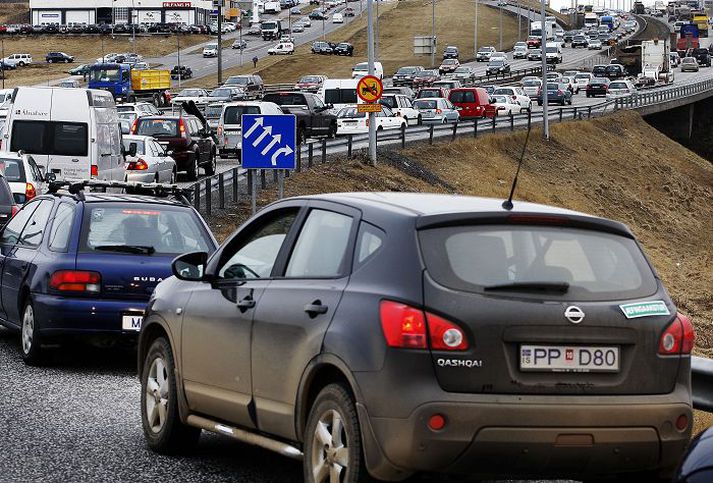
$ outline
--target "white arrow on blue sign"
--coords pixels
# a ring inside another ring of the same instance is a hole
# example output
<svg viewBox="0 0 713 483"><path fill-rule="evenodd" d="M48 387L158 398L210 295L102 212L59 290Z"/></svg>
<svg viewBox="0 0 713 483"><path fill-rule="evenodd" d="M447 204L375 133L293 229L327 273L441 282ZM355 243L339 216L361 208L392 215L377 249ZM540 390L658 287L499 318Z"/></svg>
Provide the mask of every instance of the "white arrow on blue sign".
<svg viewBox="0 0 713 483"><path fill-rule="evenodd" d="M296 116L291 114L281 115L267 115L246 114L242 116L242 142L241 147L242 167L248 169L285 169L294 170L296 166Z"/></svg>

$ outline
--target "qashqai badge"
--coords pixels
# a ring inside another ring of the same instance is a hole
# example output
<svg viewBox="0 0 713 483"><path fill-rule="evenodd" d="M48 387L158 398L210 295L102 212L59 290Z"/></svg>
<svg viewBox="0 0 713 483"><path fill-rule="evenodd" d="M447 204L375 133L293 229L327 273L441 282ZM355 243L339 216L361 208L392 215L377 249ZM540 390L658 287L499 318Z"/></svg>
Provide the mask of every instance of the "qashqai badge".
<svg viewBox="0 0 713 483"><path fill-rule="evenodd" d="M569 306L564 313L565 317L571 322L575 324L579 324L585 318L585 314L579 307L573 306Z"/></svg>

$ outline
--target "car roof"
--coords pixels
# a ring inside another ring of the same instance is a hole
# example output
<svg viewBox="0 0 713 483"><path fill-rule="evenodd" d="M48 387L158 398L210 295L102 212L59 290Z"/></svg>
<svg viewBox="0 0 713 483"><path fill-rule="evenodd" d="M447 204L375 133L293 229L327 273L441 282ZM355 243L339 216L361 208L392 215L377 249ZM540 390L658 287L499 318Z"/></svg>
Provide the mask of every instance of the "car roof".
<svg viewBox="0 0 713 483"><path fill-rule="evenodd" d="M191 208L177 200L170 198L162 198L146 195L112 193L84 192L84 201L88 203L114 202L125 203L145 203L169 206L177 206ZM59 197L63 199L72 199L77 201L77 197L68 193L63 192L59 192L54 195L43 195L44 198L52 199L53 197Z"/></svg>

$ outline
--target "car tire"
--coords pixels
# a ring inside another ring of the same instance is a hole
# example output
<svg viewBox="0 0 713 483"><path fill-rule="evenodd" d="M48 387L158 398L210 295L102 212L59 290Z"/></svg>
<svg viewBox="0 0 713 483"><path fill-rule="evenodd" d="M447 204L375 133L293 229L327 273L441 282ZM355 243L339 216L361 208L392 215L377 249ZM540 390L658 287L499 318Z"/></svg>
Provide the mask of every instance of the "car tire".
<svg viewBox="0 0 713 483"><path fill-rule="evenodd" d="M328 133L328 138L331 139L335 139L337 135L337 125L335 124L331 124Z"/></svg>
<svg viewBox="0 0 713 483"><path fill-rule="evenodd" d="M330 471L337 471L340 482L347 483L359 483L371 481L366 469L360 428L354 400L347 388L341 384L329 384L319 393L310 411L305 431L303 474L305 483L319 483L330 481Z"/></svg>
<svg viewBox="0 0 713 483"><path fill-rule="evenodd" d="M154 341L147 352L141 376L141 418L143 431L149 448L156 452L163 454L174 454L184 452L194 447L197 443L201 433L200 429L187 426L180 421L174 359L170 345L165 338L161 337Z"/></svg>
<svg viewBox="0 0 713 483"><path fill-rule="evenodd" d="M29 366L36 366L41 365L43 361L42 340L40 333L40 327L36 317L32 300L28 298L23 307L21 329L21 352L24 363Z"/></svg>
<svg viewBox="0 0 713 483"><path fill-rule="evenodd" d="M53 59L49 59L48 62L49 63L51 64L55 62L54 61ZM20 65L22 65L21 63Z"/></svg>

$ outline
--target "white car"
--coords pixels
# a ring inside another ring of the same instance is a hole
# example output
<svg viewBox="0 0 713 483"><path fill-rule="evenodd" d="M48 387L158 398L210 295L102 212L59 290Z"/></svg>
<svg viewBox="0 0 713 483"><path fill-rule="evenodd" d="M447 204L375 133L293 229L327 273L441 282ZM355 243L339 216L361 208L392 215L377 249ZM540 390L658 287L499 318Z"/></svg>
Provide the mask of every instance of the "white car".
<svg viewBox="0 0 713 483"><path fill-rule="evenodd" d="M506 52L496 51L498 52L494 52L491 54L489 59L490 61L498 59L503 59L504 61L508 61Z"/></svg>
<svg viewBox="0 0 713 483"><path fill-rule="evenodd" d="M518 114L521 112L521 106L513 100L510 96L504 95L493 95L492 98L491 103L495 109L497 116L508 116Z"/></svg>
<svg viewBox="0 0 713 483"><path fill-rule="evenodd" d="M520 112L527 111L531 109L531 105L532 101L529 95L524 92L522 88L518 87L499 87L494 90L493 95L504 95L510 97L512 101L520 106Z"/></svg>
<svg viewBox="0 0 713 483"><path fill-rule="evenodd" d="M342 14L340 13L335 13L332 18L332 22L336 24L336 23L340 23L340 24L344 22L344 18Z"/></svg>
<svg viewBox="0 0 713 483"><path fill-rule="evenodd" d="M268 55L290 55L294 53L294 44L290 42L286 42L284 43L280 43L273 47L268 50Z"/></svg>
<svg viewBox="0 0 713 483"><path fill-rule="evenodd" d="M311 19L308 18L310 17L304 17L300 19L299 22L301 24L306 28L310 28L312 25Z"/></svg>
<svg viewBox="0 0 713 483"><path fill-rule="evenodd" d="M9 56L2 59L2 62L6 64L22 67L32 64L32 56L29 54L13 54Z"/></svg>
<svg viewBox="0 0 713 483"><path fill-rule="evenodd" d="M207 45L203 48L202 55L204 58L208 58L217 57L218 53L218 44L216 43L212 43Z"/></svg>
<svg viewBox="0 0 713 483"><path fill-rule="evenodd" d="M588 47L589 50L601 50L603 47L601 40L597 39L591 39L593 40L589 40Z"/></svg>
<svg viewBox="0 0 713 483"><path fill-rule="evenodd" d="M516 43L513 49L513 58L516 59L526 59L527 57L528 51L527 44L523 42L520 42Z"/></svg>
<svg viewBox="0 0 713 483"><path fill-rule="evenodd" d="M401 94L383 94L379 102L384 106L386 106L392 110L394 114L406 119L408 125L420 125L422 121L420 112L414 108L411 100L408 96Z"/></svg>
<svg viewBox="0 0 713 483"><path fill-rule="evenodd" d="M343 135L367 133L369 128L368 123L368 115L365 113L358 113L356 106L344 108L337 114L337 135ZM402 129L406 129L407 125L406 119L394 113L386 106L382 106L382 111L375 114L376 129L378 133L385 130Z"/></svg>
<svg viewBox="0 0 713 483"><path fill-rule="evenodd" d="M171 103L173 105L180 105L184 102L188 102L193 101L196 105L201 106L207 105L209 101L209 93L207 90L198 88L188 88L180 91L176 96L172 98Z"/></svg>
<svg viewBox="0 0 713 483"><path fill-rule="evenodd" d="M279 43L293 43L294 45L295 39L293 36L288 35L282 35L279 40Z"/></svg>
<svg viewBox="0 0 713 483"><path fill-rule="evenodd" d="M367 75L368 75L368 62L363 62L355 65L352 70L352 79L359 79ZM383 79L384 72L382 63L377 61L378 62L374 62L374 76L378 77L379 79Z"/></svg>
<svg viewBox="0 0 713 483"><path fill-rule="evenodd" d="M4 152L0 157L0 167L11 189L15 201L19 206L35 197L44 194L47 188L44 172L36 163L31 155L12 152Z"/></svg>
<svg viewBox="0 0 713 483"><path fill-rule="evenodd" d="M636 93L636 89L631 81L625 80L615 80L610 83L607 92L607 98L613 98L617 97L626 96Z"/></svg>
<svg viewBox="0 0 713 483"><path fill-rule="evenodd" d="M126 172L124 180L130 182L159 183L174 183L176 179L176 162L152 136L124 135L122 141L127 154L125 165Z"/></svg>
<svg viewBox="0 0 713 483"><path fill-rule="evenodd" d="M128 103L118 104L116 107L117 113L120 118L127 119L132 123L136 119L144 116L161 115L161 111L152 104L147 102L139 102L135 103Z"/></svg>
<svg viewBox="0 0 713 483"><path fill-rule="evenodd" d="M574 77L564 76L563 75L560 79L560 83L563 84L567 85L573 95L578 94L579 94L580 90L580 86L576 84Z"/></svg>
<svg viewBox="0 0 713 483"><path fill-rule="evenodd" d="M115 58L120 54L116 53L110 53L108 54L107 54L102 57L97 58L95 62L98 63L109 63L113 62Z"/></svg>
<svg viewBox="0 0 713 483"><path fill-rule="evenodd" d="M577 86L579 90L586 89L590 81L594 78L593 74L585 72L579 72L574 77L574 82Z"/></svg>

